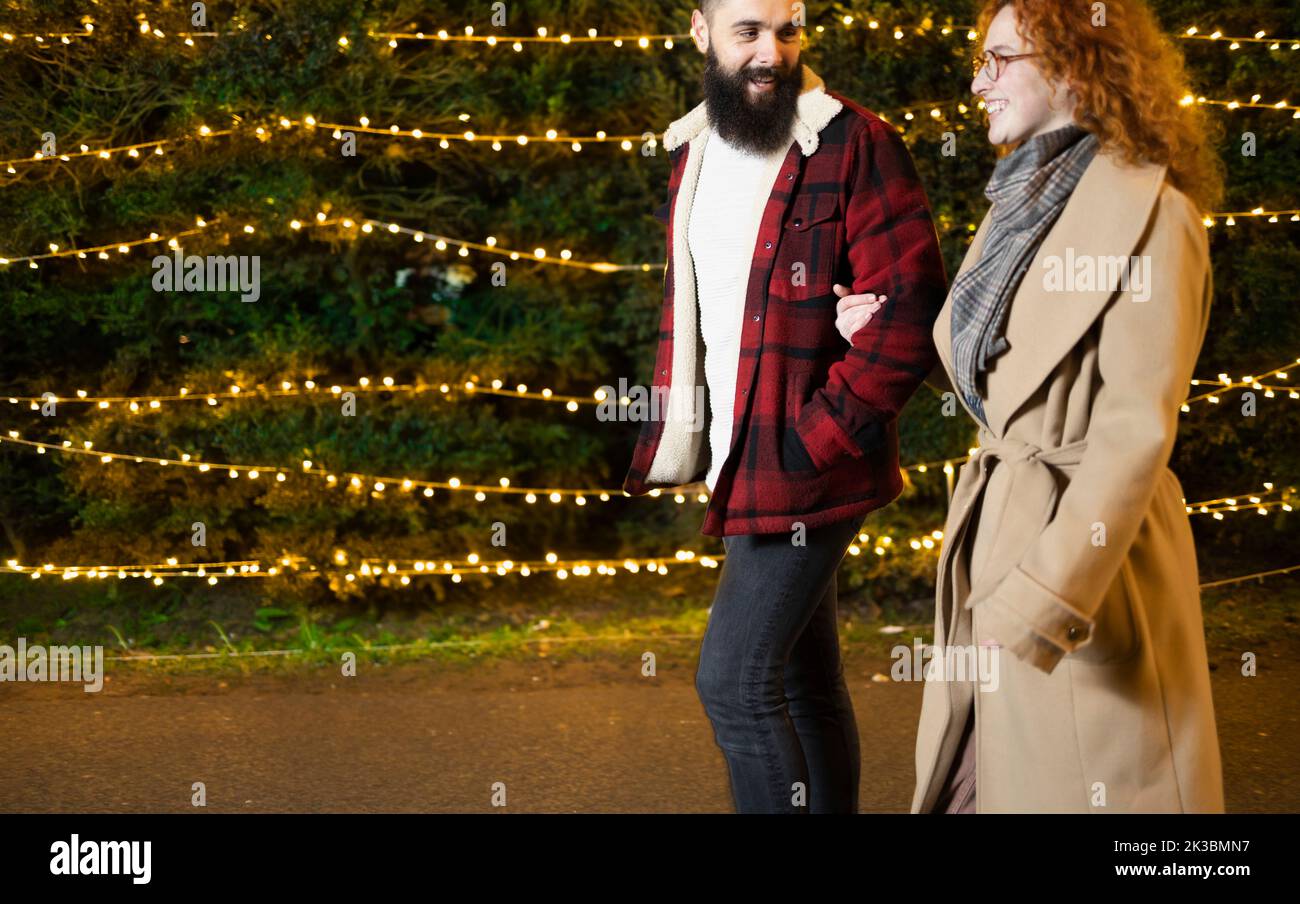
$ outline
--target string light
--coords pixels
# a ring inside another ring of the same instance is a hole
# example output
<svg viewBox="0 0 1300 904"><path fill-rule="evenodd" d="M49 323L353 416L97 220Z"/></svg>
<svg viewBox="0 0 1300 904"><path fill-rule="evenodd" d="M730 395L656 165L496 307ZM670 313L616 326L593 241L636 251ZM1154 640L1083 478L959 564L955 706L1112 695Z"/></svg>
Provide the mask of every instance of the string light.
<svg viewBox="0 0 1300 904"><path fill-rule="evenodd" d="M619 34L601 35L596 27L574 32L539 27L534 34L510 35L477 32L473 25L457 29L437 28L413 31L368 31L363 38L395 48L401 42L441 43L485 46L491 48L506 46L518 54L528 45L571 46L606 44L616 48L626 47L639 50L660 49L671 50L680 45L689 46L690 33L657 34ZM879 33L895 40L927 36L935 31L944 36L954 35L975 41L976 34L968 25L944 25L936 30L931 19L927 18L918 24L895 24L883 28L878 20L864 20L867 31ZM153 26L141 14L136 28L130 32L141 37L160 40L175 39L194 47L194 38L218 38L237 34L237 31L169 32ZM69 43L72 38L81 38L97 33L90 17L84 17L82 31L46 33L22 33L0 32L0 41L31 40L38 44L56 40ZM362 37L344 34L334 41L340 52L348 52ZM852 16L843 16L834 23L844 30L852 29L857 22ZM818 25L809 36L820 36L826 32L826 26ZM268 41L275 39L272 32L263 32L263 38ZM239 24L238 32L246 31L246 25Z"/></svg>
<svg viewBox="0 0 1300 904"><path fill-rule="evenodd" d="M340 226L355 238L357 232L368 235L376 231L407 235L416 243L431 241L438 250L445 251L455 246L459 255L465 257L473 250L510 259L608 273L636 271L643 272L663 272L667 262L616 263L607 261L574 260L570 250L564 249L552 256L543 246L536 246L531 250L503 247L495 236L490 236L483 242L443 235L427 230L416 229L384 220L327 216L321 211L314 218L294 219L287 224L292 232L307 227ZM51 252L40 254L8 257L0 255L0 268L17 263L27 262L32 269L38 269L37 261L73 257L88 259L92 256L101 260L110 260L113 251L125 255L132 247L164 241L172 249L180 249L179 240L199 233L216 222L197 217L197 228L177 232L166 238L153 231L148 237L88 247L63 249L50 242ZM1236 225L1236 217L1267 218L1267 222L1276 223L1286 217L1289 222L1300 222L1300 210L1269 210L1259 207L1251 211L1232 213L1208 213L1202 221L1208 228L1221 219L1229 226ZM257 228L248 223L243 228L245 233L254 233ZM967 232L974 232L976 224L967 224Z"/></svg>
<svg viewBox="0 0 1300 904"><path fill-rule="evenodd" d="M487 147L499 152L507 147L525 147L537 144L554 147L566 147L573 153L581 152L588 144L614 146L626 152L657 148L661 135L649 129L639 134L610 134L603 130L588 135L552 129L540 134L518 133L479 133L469 129L453 132L416 127L402 128L394 123L385 128L372 125L368 117L362 115L357 123L323 121L309 115L301 118L273 114L262 125L238 120L232 127L216 130L201 125L195 134L140 143L93 148L83 143L76 152L47 155L37 152L30 156L0 160L0 164L10 175L18 172L15 167L90 157L109 160L122 154L139 157L139 151L152 148L155 156L163 156L165 146L199 138L215 138L251 131L262 141L293 128L299 128L307 131L324 130L335 140L341 140L347 131L391 138L407 138L419 141L432 141L445 150L454 142ZM909 111L940 105L958 105L964 112L966 104L959 102L938 101L915 104L897 111L898 115L907 115ZM469 114L460 114L461 122L469 122Z"/></svg>
<svg viewBox="0 0 1300 904"><path fill-rule="evenodd" d="M1228 36L1215 29L1206 34L1197 26L1191 26L1177 36L1183 39L1219 42L1226 44L1229 50L1236 50L1243 44L1262 44L1267 45L1270 51L1280 51L1285 44L1292 51L1300 50L1300 39L1284 39L1267 36L1266 32L1262 30L1255 32L1253 36Z"/></svg>
<svg viewBox="0 0 1300 904"><path fill-rule="evenodd" d="M643 50L655 47L671 50L680 42L688 41L691 34L626 34L600 35L597 29L591 28L580 34L561 32L552 35L548 27L539 27L535 35L513 35L477 34L472 26L468 26L458 32L441 29L425 32L369 32L368 37L385 42L391 47L396 47L399 41L482 44L492 47L507 45L516 52L521 52L527 44L543 44L552 45L609 44L615 47L626 46ZM340 46L346 47L348 39L344 36L339 39Z"/></svg>
<svg viewBox="0 0 1300 904"><path fill-rule="evenodd" d="M164 146L187 141L227 136L237 133L238 128L229 128L214 130L205 125L200 125L191 135L109 147L93 148L83 143L76 151L46 155L39 151L28 157L15 158L0 160L0 164L11 174L16 173L15 165L46 163L56 161L70 162L73 158L93 157L100 159L111 159L117 155L125 155L133 159L146 159L150 156L165 156ZM142 155L138 152L151 149L150 154Z"/></svg>
<svg viewBox="0 0 1300 904"><path fill-rule="evenodd" d="M259 383L250 389L234 384L226 391L193 392L187 387L181 387L175 395L159 394L140 396L91 396L85 390L36 396L8 396L9 403L15 405L26 404L30 410L39 411L45 403L94 405L93 413L109 411L117 404L133 415L161 411L165 404L202 401L209 407L217 407L220 400L265 400L275 397L319 396L327 391L336 398L346 392L365 393L421 394L437 391L447 401L486 395L561 404L572 414L583 405L598 406L612 400L602 387L593 391L589 397L559 394L546 387L536 391L521 383L510 389L501 378L484 385L475 377L459 382L397 384L392 377L384 377L378 384L364 376L352 385L331 384L327 389L315 380L307 379L300 385L287 379L280 381L278 390ZM899 470L926 473L933 467L952 473L952 465L966 461L965 457L906 465ZM631 397L623 396L616 400L618 405L626 407L632 404Z"/></svg>
<svg viewBox="0 0 1300 904"><path fill-rule="evenodd" d="M553 129L541 134L514 133L480 134L470 130L447 132L420 128L402 129L395 125L384 128L367 125L320 121L311 116L300 120L277 115L270 126L249 124L218 130L202 127L197 136L201 138L213 138L249 132L264 141L294 127L310 131L320 129L328 131L335 140L341 140L348 131L394 138L408 138L420 141L434 141L442 149L450 148L452 142L475 143L500 151L508 147L523 147L535 144L565 148L579 154L588 144L614 146L628 153L658 146L659 137L652 129L640 134L611 135L601 129L591 135L567 134ZM190 135L141 143L93 148L84 144L76 152L47 155L38 152L30 156L0 161L6 172L16 175L17 167L59 161L69 162L75 158L91 157L108 160L123 154L134 159L141 159L140 151L152 148L153 156L163 156L165 146L191 140ZM361 117L361 122L369 123L368 117ZM468 115L462 114L462 121L468 121Z"/></svg>
<svg viewBox="0 0 1300 904"><path fill-rule="evenodd" d="M95 27L92 19L88 16L82 18L82 30L48 33L14 33L7 31L0 31L0 41L11 43L21 40L28 39L37 44L41 44L57 42L66 45L71 43L73 39L87 37L95 33Z"/></svg>
<svg viewBox="0 0 1300 904"><path fill-rule="evenodd" d="M566 33L551 34L548 28L539 28L535 36L505 36L489 34L478 35L470 25L458 33L443 29L435 32L371 32L370 37L386 41L393 47L399 41L459 42L485 44L489 46L508 45L516 52L521 52L524 45L532 43L553 44L609 43L616 47L629 46L644 50L656 45L672 50L680 42L686 44L692 36L688 33L649 35L617 35L601 36L595 28L588 29L584 35ZM932 21L928 18L918 25L898 24L882 30L896 40L924 36L935 30ZM974 41L974 33L969 26L946 25L937 30L944 36L955 34ZM840 17L836 24L845 29L852 28L855 20L850 16ZM880 23L872 19L867 25L872 32L880 29ZM812 35L823 35L827 26L820 25L813 30Z"/></svg>
<svg viewBox="0 0 1300 904"><path fill-rule="evenodd" d="M530 251L503 247L493 235L482 242L443 235L426 230L420 230L381 220L328 217L322 211L313 218L293 219L286 224L291 231L298 231L305 227L341 226L351 238L359 234L368 235L376 231L408 235L416 243L431 241L435 248L444 251L455 245L460 256L467 257L471 249L484 253L537 263L608 273L632 271L648 272L664 270L665 263L618 264L609 262L574 260L570 249L562 249L558 255L550 254L543 246L536 246ZM32 269L38 268L37 261L41 260L74 257L86 259L92 255L102 260L109 260L111 250L125 255L131 247L164 241L172 249L179 249L179 239L196 234L217 221L208 221L196 217L199 228L178 232L166 239L153 231L148 237L99 246L53 250L43 254L9 257L0 255L0 268L16 263L27 262ZM256 233L256 227L249 223L243 227L245 233Z"/></svg>
<svg viewBox="0 0 1300 904"><path fill-rule="evenodd" d="M564 405L569 412L576 412L581 405L601 405L607 397L603 389L598 389L589 397L560 394L546 388L531 390L523 383L509 389L500 378L482 386L476 377L459 382L397 384L391 376L376 383L365 376L355 383L326 385L311 379L302 381L280 380L276 389L260 383L250 389L234 384L226 391L194 391L182 386L176 394L157 394L137 396L93 396L80 389L72 393L51 393L47 396L8 396L10 404L25 404L34 411L47 402L94 405L97 412L112 410L113 406L124 407L130 414L141 414L160 411L166 403L201 402L215 408L221 400L318 396L327 393L337 397L346 392L367 393L419 394L436 392L448 400L484 395L533 400ZM632 402L627 396L618 400L624 407Z"/></svg>
<svg viewBox="0 0 1300 904"><path fill-rule="evenodd" d="M92 579L140 577L161 585L167 577L200 577L215 585L223 578L267 578L291 574L310 577L332 574L350 583L365 579L375 581L396 577L400 585L407 586L413 577L449 577L458 584L463 575L485 574L529 576L549 572L559 579L596 575L615 576L621 571L668 574L668 565L691 564L716 569L726 555L700 555L690 550L678 550L672 557L560 559L556 553L548 553L542 561L483 561L477 553L469 553L462 563L444 560L362 557L349 569L352 557L341 548L331 557L335 568L327 572L310 563L305 555L285 554L274 563L246 560L183 564L173 557L161 563L116 565L60 565L23 566L14 558L5 563L11 573L28 575L33 579L54 575L69 580L81 577ZM903 550L936 551L941 547L944 533L937 529L896 542L889 533L875 536L861 531L847 549L848 556L858 557L869 550L878 557ZM1270 507L1289 512L1294 509L1285 499L1265 501L1262 497L1279 491L1270 481L1262 494L1247 496L1248 505L1237 503L1237 497L1225 497L1185 506L1189 515L1210 514L1221 520L1223 511L1253 510L1265 515ZM1288 496L1295 494L1296 487L1288 487Z"/></svg>
<svg viewBox="0 0 1300 904"><path fill-rule="evenodd" d="M294 121L293 125L307 125L329 130L334 140L341 140L346 132L358 132L397 138L436 141L441 148L448 149L452 142L476 143L482 146L487 146L498 152L509 146L527 146L531 144L566 146L574 153L581 152L587 143L617 145L621 150L630 152L642 147L657 148L658 138L653 131L632 135L610 135L601 129L593 135L562 134L554 128L540 135L520 133L481 134L470 130L458 132L439 132L420 128L402 129L394 124L386 128L370 127L368 118L363 117L361 121L367 125L326 122L307 124ZM463 121L468 121L468 116L462 116Z"/></svg>
<svg viewBox="0 0 1300 904"><path fill-rule="evenodd" d="M1300 106L1292 105L1286 100L1271 103L1261 102L1261 95L1256 94L1248 101L1210 99L1203 96L1194 96L1189 94L1180 99L1180 106L1190 106L1194 104L1217 106L1233 111L1240 109L1262 109L1291 112L1293 119L1300 119Z"/></svg>
<svg viewBox="0 0 1300 904"><path fill-rule="evenodd" d="M557 559L534 563L484 563L475 571L461 567L412 569L408 571L384 567L376 578L397 577L399 586L410 587L412 577L450 577L453 583L461 583L464 574L517 574L524 577L550 572L563 581L571 575L584 578L594 573L609 577L620 576L620 569L635 574L643 570L661 575L668 575L668 565L692 561L701 567L717 568L725 554L683 560L679 555L672 558L579 560L561 562ZM52 564L30 569L10 559L8 566L12 574L28 574L33 580L45 575L57 575L67 580L83 577L91 579L140 577L150 579L156 585L162 585L167 577L199 577L214 585L227 578L272 578L282 573L275 566L262 570L257 563L240 563L239 571L225 563L191 563L181 569L158 573L152 569L136 570L138 566L96 566L86 569L76 566L57 566ZM1201 590L1297 571L1300 565L1200 584ZM320 571L313 566L305 571L296 571L295 575L311 578L326 576L333 573ZM354 583L359 579L353 571L341 574L347 583ZM182 654L171 658L204 658L212 654Z"/></svg>
<svg viewBox="0 0 1300 904"><path fill-rule="evenodd" d="M285 554L272 563L244 561L201 563L179 563L173 558L166 563L122 565L60 565L23 566L14 558L6 563L10 572L30 575L33 579L50 574L69 578L144 577L161 584L163 577L207 577L210 585L226 578L264 578L289 575L313 577L331 573L348 582L397 578L404 587L412 577L450 577L459 584L461 576L478 574L491 575L554 573L560 579L598 575L615 576L620 570L634 574L643 570L666 575L670 565L692 564L706 568L717 568L726 554L702 555L690 550L679 550L670 557L605 557L562 560L553 552L536 561L483 561L477 553L469 553L462 561L363 556L354 563L347 551L339 549L330 559L334 569L323 571L302 555ZM857 557L870 549L878 556L910 550L937 550L943 537L942 530L935 530L896 542L888 533L873 537L862 531L848 548L848 554Z"/></svg>
<svg viewBox="0 0 1300 904"><path fill-rule="evenodd" d="M0 441L35 449L39 455L48 451L96 457L105 465L116 462L148 463L223 474L230 479L269 480L285 483L289 475L307 476L324 481L329 488L346 488L350 491L364 492L375 498L385 498L389 491L433 497L438 489L462 493L472 493L478 502L486 501L487 495L522 495L529 505L545 501L557 504L568 499L581 507L593 499L608 503L614 495L631 496L621 489L581 489L558 487L515 487L508 477L501 477L496 484L468 484L453 476L444 482L346 471L337 473L321 468L317 462L303 460L300 469L274 466L225 463L207 461L186 453L178 459L94 450L92 441L83 441L79 447L68 440L58 443L22 439L17 430L10 430ZM687 502L687 494L678 491L672 498L679 504ZM645 494L652 499L666 495L660 488ZM708 502L708 496L701 492L695 498L702 504Z"/></svg>
<svg viewBox="0 0 1300 904"><path fill-rule="evenodd" d="M1257 375L1248 375L1234 381L1227 373L1221 373L1217 381L1197 379L1191 381L1194 386L1213 385L1219 387L1214 391L1210 391L1188 398L1181 406L1181 412L1188 412L1191 404L1202 401L1217 404L1221 401L1220 393L1236 388L1247 387L1262 392L1266 398L1275 398L1279 392L1285 392L1290 399L1300 399L1300 393L1293 388L1276 386L1267 386L1260 380L1272 377L1284 381L1289 379L1288 369L1293 365L1289 363ZM1300 357L1293 362L1300 365Z"/></svg>
<svg viewBox="0 0 1300 904"><path fill-rule="evenodd" d="M1285 220L1289 222L1300 222L1300 210L1268 210L1262 207L1258 207L1248 211L1211 213L1205 215L1202 222L1208 228L1213 228L1221 219L1226 226L1235 226L1237 218L1265 218L1268 223L1276 224Z"/></svg>
<svg viewBox="0 0 1300 904"><path fill-rule="evenodd" d="M681 44L686 47L691 37L689 33L655 34L600 34L596 27L574 32L539 27L534 34L510 35L480 33L471 25L459 29L435 28L413 31L368 31L364 38L396 48L400 42L482 45L491 48L507 46L518 54L528 45L558 45L571 47L601 44L645 50L653 48L671 50ZM846 13L833 20L830 27L895 41L931 36L936 32L943 37L954 36L973 42L980 37L971 25L944 24L936 28L932 19L927 17L918 23L897 23L885 25L878 19L868 17L860 19ZM1178 39L1216 42L1234 51L1244 45L1266 45L1270 51L1300 50L1300 39L1272 37L1262 29L1251 35L1226 35L1217 29L1206 31L1194 25L1174 34ZM159 40L174 39L195 47L195 38L219 38L244 32L248 28L242 23L233 31L187 31L167 32L151 24L143 14L139 14L136 28L128 31L140 37ZM30 40L37 44L57 43L68 44L73 40L98 34L90 16L82 17L82 29L58 32L32 33L0 32L0 40L7 42ZM342 34L335 42L340 51L348 51L358 38ZM828 26L820 24L805 34L810 38L825 36ZM262 32L263 40L273 41L274 33Z"/></svg>
<svg viewBox="0 0 1300 904"><path fill-rule="evenodd" d="M462 564L444 558L441 563L427 559L361 557L351 570L345 570L352 563L347 551L339 549L331 557L337 574L347 581L396 577L406 586L411 577L452 577L457 583L461 575L516 573L526 577L534 573L554 572L560 580L572 576L588 576L594 573L613 577L621 569L632 574L644 570L667 575L667 565L692 564L715 569L726 555L698 555L692 550L679 550L671 557L630 558L586 558L561 561L555 552L538 561L483 561L477 553L469 553ZM317 576L324 572L302 555L286 554L272 564L251 560L201 563L180 563L173 557L163 563L119 565L23 566L14 558L5 563L12 573L28 574L35 579L48 574L72 578L143 577L163 584L163 577L207 577L210 584L218 584L218 577L272 577L290 573ZM945 534L937 529L896 542L890 533L875 536L861 531L847 549L849 556L861 556L869 549L878 557L901 550L938 551ZM1257 510L1263 515L1270 506L1289 512L1294 508L1285 500L1264 501L1261 497L1278 491L1272 483L1264 483L1264 493L1247 497L1248 505L1237 504L1237 497L1226 497L1185 506L1189 515L1212 513L1220 520L1222 511ZM1217 509L1208 507L1221 503L1229 504ZM1288 494L1295 494L1296 487L1289 487Z"/></svg>
<svg viewBox="0 0 1300 904"><path fill-rule="evenodd" d="M100 260L109 260L114 252L120 255L128 254L131 248L147 244L163 243L174 249L179 248L179 239L198 234L215 221L207 221L202 218L196 218L196 228L177 232L166 238L155 232L151 232L147 238L127 240L103 245L76 248L62 249L55 243L48 243L51 249L48 253L13 257L0 257L0 268L16 263L27 262L31 269L39 269L38 261L74 257L81 259L89 259L91 255Z"/></svg>
<svg viewBox="0 0 1300 904"><path fill-rule="evenodd" d="M908 126L912 124L940 123L946 125L949 118L945 111L955 110L960 117L968 119L972 110L983 108L984 101L970 102L966 99L942 99L936 100L915 102L902 107L886 111L874 111L882 120L894 126L896 130L907 137L913 137L913 133L908 133ZM893 122L898 118L903 122Z"/></svg>
<svg viewBox="0 0 1300 904"><path fill-rule="evenodd" d="M924 37L936 30L932 18L927 17L919 23L897 23L886 26L877 19L870 17L860 20L848 13L836 19L833 24L843 29L870 35L874 34L897 41L915 37ZM943 36L955 36L973 42L979 36L972 26L964 25L945 24L936 29ZM819 36L824 35L828 26L819 23L813 30L813 34Z"/></svg>
<svg viewBox="0 0 1300 904"><path fill-rule="evenodd" d="M266 479L284 483L290 475L304 475L325 481L329 488L343 487L355 492L366 492L374 498L385 498L390 489L431 498L438 489L460 492L472 492L476 501L484 502L488 495L522 495L529 505L544 500L557 504L569 499L583 507L592 499L607 503L616 495L629 498L670 498L679 505L693 499L700 504L708 503L710 497L703 482L678 486L670 497L662 487L636 497L622 489L581 489L557 487L516 487L508 477L500 477L496 484L468 484L455 477L442 481L349 472L332 473L310 460L304 460L300 469L275 466L226 463L207 461L185 452L179 459L94 450L92 441L82 441L80 447L68 439L58 443L24 439L17 430L9 430L0 440L35 450L39 455L48 451L97 457L104 465L117 462L196 468L201 472L224 473L229 479L237 479L242 475L251 480ZM941 465L945 473L951 473L952 465L966 459L954 459L950 461L923 463L900 469L925 472L931 467Z"/></svg>
<svg viewBox="0 0 1300 904"><path fill-rule="evenodd" d="M368 234L378 227L382 232L407 235L418 244L431 239L438 250L446 250L451 245L459 246L458 254L463 257L468 255L470 249L493 255L507 257L516 261L522 260L605 273L632 271L650 272L655 271L662 272L666 266L665 262L624 264L600 261L574 260L569 249L561 250L558 256L550 254L544 247L539 246L530 251L503 247L494 237L489 237L484 243L444 236L425 230L419 230L382 220L363 219L356 223L345 220L342 225L349 230L359 228L361 232Z"/></svg>
<svg viewBox="0 0 1300 904"><path fill-rule="evenodd" d="M1270 514L1274 510L1289 512L1294 511L1291 502L1297 490L1294 486L1287 487L1285 491L1279 490L1274 482L1264 482L1262 491L1234 495L1185 505L1186 512L1190 515L1212 515L1215 520L1223 520L1223 513L1250 511L1262 515ZM1276 499L1266 498L1280 493L1282 497Z"/></svg>
<svg viewBox="0 0 1300 904"><path fill-rule="evenodd" d="M163 584L168 577L204 577L211 586L227 578L270 578L289 575L311 577L334 575L349 583L365 579L397 578L402 586L410 585L412 577L450 577L454 583L460 583L464 575L485 574L530 576L550 572L560 579L596 575L616 576L620 569L629 573L647 572L668 575L668 565L692 564L706 568L716 568L721 557L697 555L692 551L679 550L673 557L616 558L560 560L554 552L537 561L481 561L478 555L471 553L462 565L445 559L441 564L427 560L362 559L356 568L348 569L348 556L343 550L336 553L334 561L340 567L326 571L314 565L303 565L307 558L300 556L284 556L271 565L255 561L197 563L178 564L174 558L167 564L141 565L61 565L24 566L12 558L6 563L9 573L30 575L31 580L53 575L64 579L147 578L157 585ZM411 563L399 567L397 560Z"/></svg>
<svg viewBox="0 0 1300 904"><path fill-rule="evenodd" d="M1239 505L1224 506L1213 509L1199 509L1188 514L1212 514L1215 520L1223 520L1224 512L1252 511L1261 515L1270 514L1270 510L1275 508L1285 512L1293 512L1293 507L1288 501L1278 500L1263 502L1256 500L1253 504L1245 506Z"/></svg>
<svg viewBox="0 0 1300 904"><path fill-rule="evenodd" d="M385 128L372 126L368 117L363 117L355 124L317 120L313 115L299 118L275 114L266 121L274 125L246 123L237 118L235 126L217 130L202 125L196 133L199 138L224 137L250 129L263 142L276 135L276 125L282 131L297 127L312 131L319 129L329 132L335 140L341 140L346 131L432 142L447 150L453 142L472 144L499 152L508 147L524 147L534 144L566 148L577 154L589 144L617 147L628 153L643 147L655 148L662 136L651 130L638 134L611 135L602 129L589 136L553 129L540 134L516 133L478 133L470 129L454 132L413 127L405 129L393 124ZM18 173L16 167L88 157L108 160L123 154L134 159L147 159L149 150L153 156L163 156L166 145L192 140L196 136L185 135L139 143L95 148L82 143L77 151L46 155L38 151L30 156L0 160L0 165L10 174ZM877 114L907 136L909 124L938 123L947 125L950 117L944 112L955 109L962 117L985 106L982 99L969 104L966 99L948 99L914 103ZM1300 119L1300 107L1286 102L1261 103L1258 93L1249 101L1211 99L1188 94L1180 102L1185 106L1195 103L1219 106L1229 110L1253 108L1291 112L1292 118ZM469 114L461 114L461 121L469 121Z"/></svg>

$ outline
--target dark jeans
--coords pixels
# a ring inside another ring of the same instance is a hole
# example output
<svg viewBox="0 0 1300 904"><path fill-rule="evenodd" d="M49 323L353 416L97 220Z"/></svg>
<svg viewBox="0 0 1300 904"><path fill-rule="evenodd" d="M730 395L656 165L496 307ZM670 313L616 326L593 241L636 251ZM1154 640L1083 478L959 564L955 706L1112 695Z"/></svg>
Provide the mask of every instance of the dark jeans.
<svg viewBox="0 0 1300 904"><path fill-rule="evenodd" d="M702 646L695 684L729 768L733 798L737 813L857 813L860 764L858 731L841 664L837 625L836 570L862 522L859 518L805 531L806 545L794 545L791 533L724 536L726 554ZM800 803L796 783L804 790Z"/></svg>

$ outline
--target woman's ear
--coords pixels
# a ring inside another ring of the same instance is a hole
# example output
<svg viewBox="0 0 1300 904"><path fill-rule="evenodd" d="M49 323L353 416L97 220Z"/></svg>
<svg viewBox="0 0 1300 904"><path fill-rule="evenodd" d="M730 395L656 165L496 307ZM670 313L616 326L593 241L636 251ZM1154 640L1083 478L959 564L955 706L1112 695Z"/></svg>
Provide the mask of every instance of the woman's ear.
<svg viewBox="0 0 1300 904"><path fill-rule="evenodd" d="M1079 97L1072 82L1066 81L1052 84L1052 94L1049 100L1049 108L1055 111L1069 113L1073 117L1079 103Z"/></svg>

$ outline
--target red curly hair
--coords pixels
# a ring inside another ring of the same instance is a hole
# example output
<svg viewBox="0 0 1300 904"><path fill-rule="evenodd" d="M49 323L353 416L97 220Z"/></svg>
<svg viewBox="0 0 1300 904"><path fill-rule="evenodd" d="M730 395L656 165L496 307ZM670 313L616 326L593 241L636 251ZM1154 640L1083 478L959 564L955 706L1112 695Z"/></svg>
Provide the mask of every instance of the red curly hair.
<svg viewBox="0 0 1300 904"><path fill-rule="evenodd" d="M1093 25L1093 4L1087 0L984 0L978 19L978 32L986 34L991 21L1003 7L1012 6L1017 19L1017 32L1042 55L1034 60L1048 81L1067 81L1079 100L1074 116L1076 123L1098 137L1102 149L1111 150L1130 163L1144 162L1167 166L1167 179L1207 212L1221 202L1224 189L1223 165L1215 150L1221 130L1210 122L1201 105L1181 103L1191 92L1184 60L1144 0L1107 0L1104 4L1105 25Z"/></svg>

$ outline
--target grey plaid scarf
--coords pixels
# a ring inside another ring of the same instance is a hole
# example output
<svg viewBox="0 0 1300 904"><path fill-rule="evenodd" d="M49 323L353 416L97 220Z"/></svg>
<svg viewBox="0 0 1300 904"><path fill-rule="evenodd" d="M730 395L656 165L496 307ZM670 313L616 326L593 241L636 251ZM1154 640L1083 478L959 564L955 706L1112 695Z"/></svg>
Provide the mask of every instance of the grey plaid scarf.
<svg viewBox="0 0 1300 904"><path fill-rule="evenodd" d="M1035 254L1098 148L1096 136L1073 124L1030 139L997 163L984 193L992 202L990 226L978 261L954 281L952 288L951 342L954 368L959 390L973 412L985 423L983 401L977 388L978 373L988 370L988 361L1010 348L1004 333L1009 306Z"/></svg>

